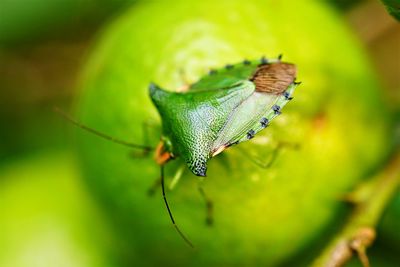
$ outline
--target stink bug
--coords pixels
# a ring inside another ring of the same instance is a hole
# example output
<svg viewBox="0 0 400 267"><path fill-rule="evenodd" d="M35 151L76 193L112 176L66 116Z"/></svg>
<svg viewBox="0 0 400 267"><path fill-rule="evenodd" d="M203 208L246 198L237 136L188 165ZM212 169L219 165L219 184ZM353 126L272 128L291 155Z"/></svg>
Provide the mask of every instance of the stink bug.
<svg viewBox="0 0 400 267"><path fill-rule="evenodd" d="M192 173L198 176L206 176L208 160L222 152L229 147L251 139L260 131L267 127L271 121L281 113L282 109L292 98L293 91L300 84L296 82L296 68L294 64L282 62L280 56L276 59L245 60L236 64L228 64L224 68L213 70L196 82L186 87L184 92L175 92L165 90L152 82L149 86L149 93L152 101L157 109L162 120L162 127L161 140L155 149L155 159L161 168L161 184L164 201L172 222L177 231L188 244L192 246L190 242L182 233L175 223L165 195L164 180L164 166L168 161L181 156ZM154 148L122 141L101 133L74 120L66 114L61 112L62 115L76 125L101 137L115 142L148 152ZM203 196L205 191L200 190Z"/></svg>

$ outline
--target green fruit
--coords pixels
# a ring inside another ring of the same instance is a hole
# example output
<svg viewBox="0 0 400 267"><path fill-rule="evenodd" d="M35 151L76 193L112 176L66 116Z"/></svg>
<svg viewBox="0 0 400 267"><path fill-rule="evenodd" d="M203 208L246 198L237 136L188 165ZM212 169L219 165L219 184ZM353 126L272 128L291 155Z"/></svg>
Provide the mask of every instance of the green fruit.
<svg viewBox="0 0 400 267"><path fill-rule="evenodd" d="M110 241L112 241L109 231L110 229L104 221L104 218L85 190L78 174L76 165L70 153L43 153L17 160L9 161L5 164L0 165L0 227L2 232L0 238L0 266L12 266L16 267L37 266L93 267L112 266Z"/></svg>
<svg viewBox="0 0 400 267"><path fill-rule="evenodd" d="M198 179L187 170L174 190L167 192L172 210L179 226L190 238L198 249L192 251L173 230L160 194L150 198L146 193L159 175L159 168L152 157L132 159L128 157L129 149L85 133L79 133L78 140L79 151L86 180L90 187L109 209L112 216L118 224L122 235L131 244L132 261L138 266L273 266L303 249L319 236L335 219L335 211L342 206L339 200L342 194L351 188L371 170L378 166L387 153L388 123L389 117L379 95L375 78L360 47L337 16L323 4L312 1L251 1L223 1L158 1L154 3L141 3L123 16L107 29L89 60L81 86L82 92L78 107L79 118L83 123L115 137L141 143L146 135L141 124L148 120L155 122L147 137L155 147L160 135L159 117L148 95L148 84L152 80L164 88L178 88L184 84L181 73L192 82L214 68L267 54L272 58L283 52L285 61L296 63L299 71L298 80L303 82L292 101L270 127L250 141L228 149L209 162L207 177L204 183L205 190L214 203L215 226L205 226L205 205L197 190ZM242 149L267 161L279 141L299 143L300 149L282 149L271 169L262 169L252 163ZM171 180L180 162L176 160L167 165L167 183Z"/></svg>

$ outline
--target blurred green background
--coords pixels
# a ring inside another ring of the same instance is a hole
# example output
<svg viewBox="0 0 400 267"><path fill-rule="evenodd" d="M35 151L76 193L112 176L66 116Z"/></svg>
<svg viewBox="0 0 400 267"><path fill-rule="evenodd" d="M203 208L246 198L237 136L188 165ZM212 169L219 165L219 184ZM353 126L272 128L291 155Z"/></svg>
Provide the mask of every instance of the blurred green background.
<svg viewBox="0 0 400 267"><path fill-rule="evenodd" d="M0 214L0 267L51 266L132 266L126 255L131 254L127 240L121 238L116 225L101 203L92 194L88 184L82 178L81 166L76 157L73 138L74 129L51 110L55 105L69 111L79 93L77 84L83 67L104 27L129 10L147 1L118 0L0 0ZM334 11L361 42L366 51L378 78L385 103L394 113L400 114L400 24L391 17L379 1L332 1L324 0L325 4ZM378 238L370 253L372 266L399 266L400 235L400 195L398 193L386 211L378 229ZM318 255L318 244L299 252L297 258L288 258L283 266L296 266L297 259L309 259ZM392 146L399 143L400 134L398 129L393 134ZM349 266L361 266L355 259Z"/></svg>

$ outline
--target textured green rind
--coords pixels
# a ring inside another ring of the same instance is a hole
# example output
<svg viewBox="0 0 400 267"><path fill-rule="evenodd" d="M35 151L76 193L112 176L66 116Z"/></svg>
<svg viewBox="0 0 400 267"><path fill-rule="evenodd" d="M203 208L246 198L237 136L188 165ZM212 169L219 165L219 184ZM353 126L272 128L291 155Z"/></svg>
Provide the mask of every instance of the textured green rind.
<svg viewBox="0 0 400 267"><path fill-rule="evenodd" d="M205 216L204 203L197 190L198 179L187 170L173 191L166 192L177 223L196 246L195 251L188 248L173 229L160 196L148 197L147 191L159 174L159 168L151 157L132 160L127 149L79 131L78 137L79 153L88 186L102 200L117 223L122 236L129 244L127 266L274 266L302 250L327 230L329 225L342 223L343 218L337 218L335 211L343 205L339 200L344 192L352 188L385 158L390 137L388 133L390 117L379 95L377 81L364 53L339 17L319 1L277 1L273 0L237 1L205 1L170 2L141 3L117 21L104 33L88 63L83 79L78 118L86 124L116 137L139 142L143 140L142 122L151 119L160 125L159 116L148 95L148 83L154 81L166 88L178 88L183 85L181 69L189 81L193 82L208 73L209 69L265 54L271 58L283 52L284 59L297 65L302 84L296 92L295 98L268 130L260 132L253 140L239 145L247 152L267 160L278 139L301 144L300 150L283 149L270 169L260 169L247 159L237 147L230 148L210 162L204 188L214 203L214 226L208 229L204 222ZM159 126L149 129L150 144L157 145L161 131ZM171 180L180 161L176 160L166 166L167 183Z"/></svg>

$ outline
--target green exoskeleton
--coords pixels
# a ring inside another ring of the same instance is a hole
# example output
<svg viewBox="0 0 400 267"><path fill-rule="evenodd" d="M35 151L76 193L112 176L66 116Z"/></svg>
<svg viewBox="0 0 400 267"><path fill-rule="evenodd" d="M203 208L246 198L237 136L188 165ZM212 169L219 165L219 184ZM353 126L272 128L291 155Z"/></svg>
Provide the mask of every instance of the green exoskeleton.
<svg viewBox="0 0 400 267"><path fill-rule="evenodd" d="M282 62L280 57L270 60L263 58L251 61L246 60L217 70L213 70L193 84L187 86L183 92L176 92L164 90L152 83L149 87L149 94L162 119L162 126L161 141L155 149L155 160L161 167L161 186L166 207L174 226L183 239L192 246L191 242L185 237L175 223L165 196L164 179L164 165L170 160L177 157L182 157L191 171L198 176L206 176L207 162L212 158L231 146L251 139L260 131L267 127L271 121L280 114L282 109L292 98L293 91L300 84L296 82L296 68L294 64ZM114 138L88 127L74 120L66 114L61 112L66 118L76 125L101 137L117 143L148 152L154 148L145 145L135 144Z"/></svg>
<svg viewBox="0 0 400 267"><path fill-rule="evenodd" d="M278 59L268 61L264 59L253 61L246 61L233 65L228 65L223 69L210 71L209 75L202 78L197 82L189 86L187 92L175 92L165 91L153 83L149 87L151 99L157 108L162 119L163 132L156 157L159 164L163 164L172 158L179 156L185 160L189 169L197 176L206 176L207 166L207 161L232 145L251 139L260 131L268 126L271 120L281 113L283 106L292 98L292 94L298 83L295 82L296 72L295 65L282 62Z"/></svg>

